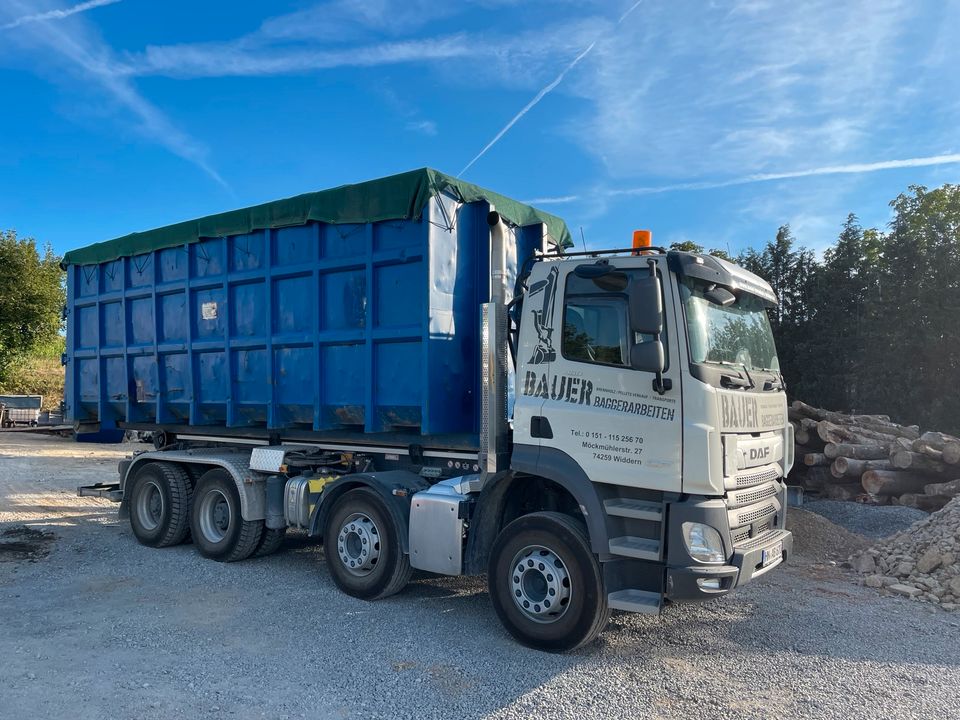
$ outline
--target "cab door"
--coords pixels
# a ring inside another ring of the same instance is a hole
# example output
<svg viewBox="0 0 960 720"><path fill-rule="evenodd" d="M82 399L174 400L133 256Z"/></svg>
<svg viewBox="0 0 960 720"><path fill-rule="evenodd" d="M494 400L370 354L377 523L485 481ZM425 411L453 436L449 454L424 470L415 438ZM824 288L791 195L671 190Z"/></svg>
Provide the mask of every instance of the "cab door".
<svg viewBox="0 0 960 720"><path fill-rule="evenodd" d="M540 436L541 454L550 447L571 457L592 481L667 491L681 491L682 426L677 336L670 324L666 288L661 301L664 307L664 327L660 338L665 347L666 364L662 384L668 388L661 394L654 389L656 374L631 368L632 346L656 340L653 336L632 333L629 314L629 282L650 277L648 258L610 258L611 271L601 277L585 278L575 272L578 262L557 263L553 312L552 348L548 351L544 384L535 389L542 403L540 413L549 430ZM669 278L665 265L656 267L662 283Z"/></svg>

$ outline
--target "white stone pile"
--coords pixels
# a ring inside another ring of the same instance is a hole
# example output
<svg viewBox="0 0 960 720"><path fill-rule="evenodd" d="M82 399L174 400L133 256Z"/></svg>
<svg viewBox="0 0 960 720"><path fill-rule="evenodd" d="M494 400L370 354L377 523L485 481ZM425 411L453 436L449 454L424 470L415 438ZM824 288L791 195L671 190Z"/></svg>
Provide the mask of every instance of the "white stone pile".
<svg viewBox="0 0 960 720"><path fill-rule="evenodd" d="M940 510L917 522L899 534L886 538L872 548L850 558L851 566L863 576L863 584L889 593L902 595L922 602L934 603L949 611L960 610L960 497L952 500Z"/></svg>

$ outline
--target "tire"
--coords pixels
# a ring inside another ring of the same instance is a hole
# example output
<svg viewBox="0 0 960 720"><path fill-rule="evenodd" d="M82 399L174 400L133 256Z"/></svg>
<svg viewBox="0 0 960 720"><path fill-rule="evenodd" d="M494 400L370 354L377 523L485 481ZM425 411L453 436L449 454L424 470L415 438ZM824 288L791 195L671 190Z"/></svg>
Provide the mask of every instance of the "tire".
<svg viewBox="0 0 960 720"><path fill-rule="evenodd" d="M365 486L347 492L335 501L324 531L324 546L328 568L335 583L344 593L364 600L375 600L395 594L408 584L412 571L408 556L403 551L398 529L384 501L376 491Z"/></svg>
<svg viewBox="0 0 960 720"><path fill-rule="evenodd" d="M573 650L594 641L607 624L610 614L600 566L592 551L583 525L569 516L552 512L538 512L521 517L507 525L497 537L492 548L488 573L489 592L497 615L505 627L520 643L533 648L554 652Z"/></svg>
<svg viewBox="0 0 960 720"><path fill-rule="evenodd" d="M245 559L254 553L261 539L264 527L263 520L248 521L242 520L239 494L232 476L223 468L213 468L202 475L195 488L190 527L194 544L203 556L221 562L233 562Z"/></svg>
<svg viewBox="0 0 960 720"><path fill-rule="evenodd" d="M192 488L186 473L179 467L171 463L153 462L144 465L138 469L133 479L130 494L130 522L134 534L141 544L152 547L166 547L182 543L189 532L189 523L192 498Z"/></svg>
<svg viewBox="0 0 960 720"><path fill-rule="evenodd" d="M286 532L286 528L273 529L265 527L261 536L260 542L253 555L255 557L262 557L276 553L282 547Z"/></svg>

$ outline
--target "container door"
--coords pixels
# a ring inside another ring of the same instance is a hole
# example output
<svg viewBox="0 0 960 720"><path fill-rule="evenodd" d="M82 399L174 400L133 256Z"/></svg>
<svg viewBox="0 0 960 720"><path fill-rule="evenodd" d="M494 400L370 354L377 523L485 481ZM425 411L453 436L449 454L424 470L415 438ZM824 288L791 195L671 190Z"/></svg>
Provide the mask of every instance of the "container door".
<svg viewBox="0 0 960 720"><path fill-rule="evenodd" d="M663 377L671 388L661 395L654 388L655 374L630 368L631 347L635 344L654 341L653 337L630 332L627 287L631 277L649 277L646 258L613 258L609 261L617 271L603 277L583 278L572 272L579 262L557 263L551 271L557 272L553 315L555 330L545 386L539 389L540 413L552 430L541 439L541 454L548 446L567 454L576 461L592 481L667 491L680 491L682 446L679 363L675 358L676 335L666 327L672 317L665 302L663 341L668 364ZM664 264L660 273L663 281L668 275Z"/></svg>

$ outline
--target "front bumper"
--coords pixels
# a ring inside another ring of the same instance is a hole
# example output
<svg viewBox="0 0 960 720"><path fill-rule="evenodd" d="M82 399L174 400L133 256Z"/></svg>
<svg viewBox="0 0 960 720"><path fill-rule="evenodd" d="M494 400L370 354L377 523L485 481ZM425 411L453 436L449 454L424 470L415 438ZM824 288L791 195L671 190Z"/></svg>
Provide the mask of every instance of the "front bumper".
<svg viewBox="0 0 960 720"><path fill-rule="evenodd" d="M793 537L789 530L775 529L735 547L730 565L697 565L681 567L667 567L665 597L672 602L686 602L706 600L726 593L736 587L741 586L786 562L792 553ZM773 558L764 564L765 559L771 550L776 548L779 542L781 550L779 558Z"/></svg>

